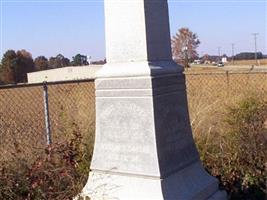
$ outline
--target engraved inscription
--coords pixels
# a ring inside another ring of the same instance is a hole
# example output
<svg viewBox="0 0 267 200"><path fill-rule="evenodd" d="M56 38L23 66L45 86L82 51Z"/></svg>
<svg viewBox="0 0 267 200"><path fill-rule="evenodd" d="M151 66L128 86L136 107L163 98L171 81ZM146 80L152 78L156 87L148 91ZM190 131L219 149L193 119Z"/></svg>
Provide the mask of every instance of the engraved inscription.
<svg viewBox="0 0 267 200"><path fill-rule="evenodd" d="M135 100L129 99L122 99L115 101L105 102L98 104L100 111L98 118L98 123L97 133L98 141L97 152L102 155L101 157L105 156L105 160L97 160L98 165L107 169L114 169L114 171L140 173L144 174L152 171L152 174L155 167L156 159L154 155L156 151L154 135L153 116L151 101L145 98L143 99Z"/></svg>

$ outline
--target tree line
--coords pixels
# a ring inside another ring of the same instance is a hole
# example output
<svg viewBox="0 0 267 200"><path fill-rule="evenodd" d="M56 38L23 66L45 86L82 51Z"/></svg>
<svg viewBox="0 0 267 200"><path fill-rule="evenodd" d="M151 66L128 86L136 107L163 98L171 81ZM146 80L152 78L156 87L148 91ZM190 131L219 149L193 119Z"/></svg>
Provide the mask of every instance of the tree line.
<svg viewBox="0 0 267 200"><path fill-rule="evenodd" d="M0 65L0 83L5 84L25 82L27 81L27 73L31 72L64 67L69 66L79 66L88 65L87 56L78 54L72 57L72 61L60 54L54 57L50 57L48 60L45 56L38 56L37 58L33 59L31 54L25 50L20 50L16 52L13 50L8 50L3 56ZM193 62L196 59L207 60L212 61L216 61L220 60L221 56L212 56L207 54L200 58L197 52L197 49L200 43L200 41L196 33L194 33L185 27L179 29L175 35L173 36L171 41L173 58L176 62L185 66L185 67L189 67L189 63ZM234 56L234 60L250 59L254 59L256 53L244 52ZM107 60L102 60L91 63L94 64L104 64ZM260 59L265 57L261 52L257 52L257 58ZM227 57L225 54L221 57Z"/></svg>
<svg viewBox="0 0 267 200"><path fill-rule="evenodd" d="M32 72L45 70L65 67L68 66L83 66L88 64L87 56L79 54L72 57L72 61L60 54L54 57L50 57L49 59L44 56L39 56L33 59L32 54L25 50L20 50L16 51L12 50L7 50L4 54L1 60L0 67L0 84L11 84L18 83L27 82L27 73Z"/></svg>
<svg viewBox="0 0 267 200"><path fill-rule="evenodd" d="M79 54L72 57L72 61L60 54L54 57L50 57L49 59L44 56L39 56L33 59L31 53L25 50L20 50L16 51L12 50L9 50L4 53L0 65L0 84L9 84L27 82L27 73L32 72L45 70L65 67L68 66L79 66L88 65L87 56ZM188 63L196 58L198 55L196 50L200 42L196 34L192 32L187 28L180 28L177 33L172 39L172 47L174 59L179 63L188 66ZM104 64L107 60L93 62L93 64Z"/></svg>
<svg viewBox="0 0 267 200"><path fill-rule="evenodd" d="M234 59L237 60L251 60L255 58L255 53L253 52L242 52L234 56ZM262 59L264 58L264 54L263 56L262 52L258 52L256 53L257 59Z"/></svg>

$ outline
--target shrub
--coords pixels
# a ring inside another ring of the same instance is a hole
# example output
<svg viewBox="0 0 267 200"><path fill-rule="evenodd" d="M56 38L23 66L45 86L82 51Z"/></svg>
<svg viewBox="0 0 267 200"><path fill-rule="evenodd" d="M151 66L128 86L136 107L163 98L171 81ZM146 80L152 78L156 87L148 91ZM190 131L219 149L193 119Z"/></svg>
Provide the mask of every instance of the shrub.
<svg viewBox="0 0 267 200"><path fill-rule="evenodd" d="M236 106L228 107L224 122L225 126L223 131L212 132L204 135L206 137L197 137L196 140L200 153L201 157L206 168L211 174L219 178L223 187L227 190L231 199L264 199L266 188L266 172L265 167L267 158L266 154L267 150L267 131L266 127L267 115L267 103L262 100L254 98L249 98L240 101Z"/></svg>
<svg viewBox="0 0 267 200"><path fill-rule="evenodd" d="M85 151L90 145L91 141L83 143L83 139L80 133L74 130L70 139L60 143L56 143L50 146L47 146L43 155L41 155L31 164L25 159L18 156L14 162L7 163L0 167L0 199L11 200L11 199L22 200L62 200L73 199L82 189L86 182L89 171L89 165L91 158L90 152Z"/></svg>

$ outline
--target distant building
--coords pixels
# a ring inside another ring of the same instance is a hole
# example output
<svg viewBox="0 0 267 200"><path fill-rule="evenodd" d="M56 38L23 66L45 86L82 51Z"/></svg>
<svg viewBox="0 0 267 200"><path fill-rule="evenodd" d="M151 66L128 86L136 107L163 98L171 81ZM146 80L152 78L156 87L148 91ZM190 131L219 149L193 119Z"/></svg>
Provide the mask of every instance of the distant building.
<svg viewBox="0 0 267 200"><path fill-rule="evenodd" d="M201 60L197 59L199 60L195 60L194 59L193 64L201 64Z"/></svg>
<svg viewBox="0 0 267 200"><path fill-rule="evenodd" d="M47 70L35 72L27 73L28 84L29 83L41 83L45 81L48 82L64 81L69 80L74 80L91 79L95 79L96 75L96 72L103 66L101 65L92 65L88 66L74 66L60 68Z"/></svg>
<svg viewBox="0 0 267 200"><path fill-rule="evenodd" d="M222 57L221 61L224 63L227 63L227 57Z"/></svg>
<svg viewBox="0 0 267 200"><path fill-rule="evenodd" d="M204 64L210 64L213 63L209 60L206 60L205 59Z"/></svg>

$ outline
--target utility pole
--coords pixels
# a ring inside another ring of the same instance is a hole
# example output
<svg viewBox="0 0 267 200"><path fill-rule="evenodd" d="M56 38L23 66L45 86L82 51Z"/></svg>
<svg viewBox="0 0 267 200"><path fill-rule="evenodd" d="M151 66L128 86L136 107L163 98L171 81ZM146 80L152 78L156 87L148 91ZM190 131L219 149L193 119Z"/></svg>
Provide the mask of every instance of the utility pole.
<svg viewBox="0 0 267 200"><path fill-rule="evenodd" d="M256 65L258 65L257 54L257 35L259 35L259 33L252 33L253 37L254 35L255 47L255 61Z"/></svg>
<svg viewBox="0 0 267 200"><path fill-rule="evenodd" d="M234 50L235 44L234 43L230 44L232 45L232 63L234 66Z"/></svg>
<svg viewBox="0 0 267 200"><path fill-rule="evenodd" d="M218 47L218 51L219 61L217 62L220 62L221 58L220 60L221 54L221 47Z"/></svg>

